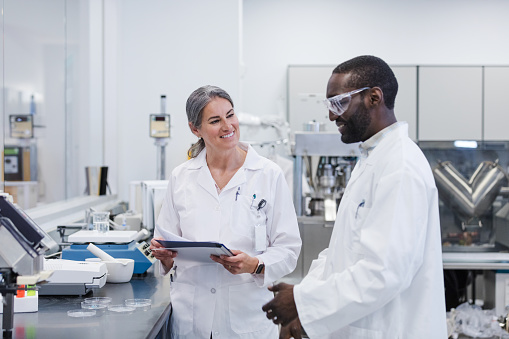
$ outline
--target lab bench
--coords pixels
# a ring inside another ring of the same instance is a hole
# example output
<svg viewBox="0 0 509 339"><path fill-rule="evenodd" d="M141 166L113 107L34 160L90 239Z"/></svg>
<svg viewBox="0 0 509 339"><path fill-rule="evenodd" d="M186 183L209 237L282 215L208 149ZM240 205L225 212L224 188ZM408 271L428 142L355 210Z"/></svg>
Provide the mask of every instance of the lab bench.
<svg viewBox="0 0 509 339"><path fill-rule="evenodd" d="M107 283L104 287L94 290L85 296L39 296L39 312L27 313L14 313L14 319L13 338L50 338L54 339L65 338L81 339L96 338L106 338L110 339L121 338L164 338L166 334L171 307L170 296L170 281L168 277L163 277L154 273L154 267L151 267L143 278L134 276L129 283L113 284ZM96 316L81 318L74 318L67 315L67 311L81 309L81 302L87 297L112 297L111 305L124 304L125 299L151 299L151 307L146 310L138 309L129 314L117 314L110 311L97 312ZM0 316L0 325L2 320Z"/></svg>

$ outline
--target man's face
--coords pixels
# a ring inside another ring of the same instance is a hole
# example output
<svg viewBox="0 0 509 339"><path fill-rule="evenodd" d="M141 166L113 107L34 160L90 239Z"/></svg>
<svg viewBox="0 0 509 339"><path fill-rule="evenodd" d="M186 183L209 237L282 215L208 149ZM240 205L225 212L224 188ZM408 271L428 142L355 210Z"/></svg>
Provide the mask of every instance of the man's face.
<svg viewBox="0 0 509 339"><path fill-rule="evenodd" d="M334 122L335 122L341 135L341 140L345 143L353 143L367 140L369 136L368 131L372 120L370 112L361 98L361 94L354 94L346 111L340 116L336 115L329 111L329 119ZM350 75L348 74L332 74L327 87L327 98L328 98L354 90L356 89L343 87Z"/></svg>

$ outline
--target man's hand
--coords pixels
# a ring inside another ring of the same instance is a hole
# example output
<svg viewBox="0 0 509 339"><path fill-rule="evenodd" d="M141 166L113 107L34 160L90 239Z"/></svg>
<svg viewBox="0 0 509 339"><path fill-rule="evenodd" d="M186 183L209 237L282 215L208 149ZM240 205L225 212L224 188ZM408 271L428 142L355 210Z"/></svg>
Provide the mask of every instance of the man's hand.
<svg viewBox="0 0 509 339"><path fill-rule="evenodd" d="M279 337L279 339L288 339L293 338L298 339L302 339L301 326L301 324L299 318L297 318L294 320L289 324L285 326L282 326Z"/></svg>
<svg viewBox="0 0 509 339"><path fill-rule="evenodd" d="M276 297L263 306L262 309L266 314L267 318L272 320L276 324L282 324L283 327L287 325L298 317L295 301L294 302L293 289L294 285L283 283L278 284L268 288L271 291L276 292Z"/></svg>

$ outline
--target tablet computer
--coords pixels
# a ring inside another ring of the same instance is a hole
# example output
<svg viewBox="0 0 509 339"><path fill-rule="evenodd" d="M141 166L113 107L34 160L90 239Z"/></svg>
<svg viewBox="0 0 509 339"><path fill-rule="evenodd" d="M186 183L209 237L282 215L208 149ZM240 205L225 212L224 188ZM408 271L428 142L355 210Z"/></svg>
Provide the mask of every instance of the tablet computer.
<svg viewBox="0 0 509 339"><path fill-rule="evenodd" d="M222 255L233 256L233 253L223 244L215 242L205 242L183 241L170 241L157 239L155 240L165 247L153 250L167 249L178 252L177 260L183 260L207 263L214 263L210 257L210 255L214 255L218 256Z"/></svg>

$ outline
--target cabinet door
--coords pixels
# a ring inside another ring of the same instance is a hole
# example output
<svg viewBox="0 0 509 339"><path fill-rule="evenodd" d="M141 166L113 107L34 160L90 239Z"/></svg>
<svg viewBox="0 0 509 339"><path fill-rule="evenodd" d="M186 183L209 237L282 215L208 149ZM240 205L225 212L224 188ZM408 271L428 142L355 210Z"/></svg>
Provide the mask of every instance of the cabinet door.
<svg viewBox="0 0 509 339"><path fill-rule="evenodd" d="M288 119L292 132L304 130L303 124L315 120L324 124L325 130L330 131L337 131L337 127L328 119L328 110L322 101L326 96L326 90L328 81L335 66L331 65L315 66L306 66L290 65L288 68Z"/></svg>
<svg viewBox="0 0 509 339"><path fill-rule="evenodd" d="M392 69L398 81L398 92L396 99L394 110L396 117L398 121L406 121L408 124L409 136L412 140L417 141L417 66L391 66Z"/></svg>
<svg viewBox="0 0 509 339"><path fill-rule="evenodd" d="M333 229L333 224L323 222L314 224L310 223L304 223L302 229L302 257L303 261L302 266L303 277L309 272L312 261L318 258L319 253L329 246L330 241Z"/></svg>
<svg viewBox="0 0 509 339"><path fill-rule="evenodd" d="M493 140L497 141L504 140L504 141L509 140L509 106L506 102L507 88L507 83L509 80L509 67L485 67L485 89L484 112L484 139L488 141Z"/></svg>
<svg viewBox="0 0 509 339"><path fill-rule="evenodd" d="M420 66L419 71L419 103L418 122L419 140L431 141L462 140L482 140L482 67L436 67Z"/></svg>

